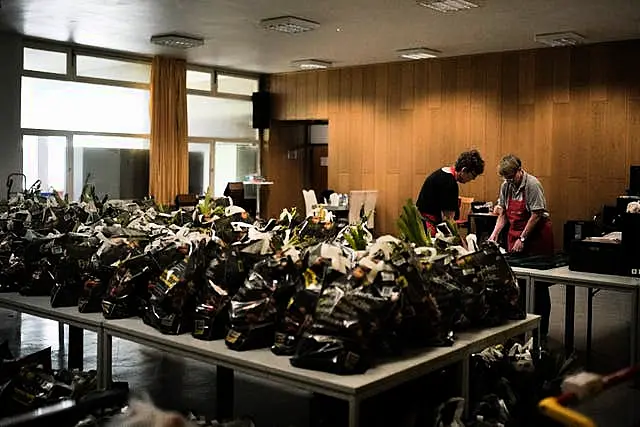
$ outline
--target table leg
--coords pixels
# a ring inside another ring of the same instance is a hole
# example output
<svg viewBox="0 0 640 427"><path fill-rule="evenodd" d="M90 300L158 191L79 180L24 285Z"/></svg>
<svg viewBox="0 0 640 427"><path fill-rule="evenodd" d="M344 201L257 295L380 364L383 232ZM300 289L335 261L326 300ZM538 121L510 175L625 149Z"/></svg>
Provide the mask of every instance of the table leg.
<svg viewBox="0 0 640 427"><path fill-rule="evenodd" d="M634 365L638 363L640 358L639 355L640 351L638 347L639 343L638 334L638 325L640 321L639 304L640 306L640 290L636 287L632 294L632 316L630 328L630 365Z"/></svg>
<svg viewBox="0 0 640 427"><path fill-rule="evenodd" d="M353 397L349 399L349 427L360 427L360 403L358 399Z"/></svg>
<svg viewBox="0 0 640 427"><path fill-rule="evenodd" d="M565 350L569 355L574 351L575 309L575 286L567 284L565 286L565 335L564 340Z"/></svg>
<svg viewBox="0 0 640 427"><path fill-rule="evenodd" d="M260 196L261 191L261 187L260 185L256 185L256 218L258 219L260 218L261 210L261 194Z"/></svg>
<svg viewBox="0 0 640 427"><path fill-rule="evenodd" d="M460 372L459 376L460 386L460 395L464 400L464 413L467 417L469 415L470 407L470 356L466 356L460 363Z"/></svg>
<svg viewBox="0 0 640 427"><path fill-rule="evenodd" d="M217 366L216 371L216 379L217 417L220 422L228 420L233 418L234 408L234 370L221 366Z"/></svg>
<svg viewBox="0 0 640 427"><path fill-rule="evenodd" d="M102 330L98 331L98 389L102 390L110 388L112 381L112 337Z"/></svg>
<svg viewBox="0 0 640 427"><path fill-rule="evenodd" d="M69 351L68 366L70 370L77 369L82 370L83 368L84 349L83 346L83 336L84 330L80 328L69 325Z"/></svg>
<svg viewBox="0 0 640 427"><path fill-rule="evenodd" d="M523 279L525 286L526 299L525 302L525 313L534 313L535 300L534 287L534 282L531 278Z"/></svg>
<svg viewBox="0 0 640 427"><path fill-rule="evenodd" d="M538 362L540 359L540 328L538 327L532 331L533 345L533 352L532 356L534 364Z"/></svg>
<svg viewBox="0 0 640 427"><path fill-rule="evenodd" d="M599 290L586 289L588 293L587 306L587 317L586 321L587 325L586 338L586 367L588 370L591 366L592 337L593 321L593 297L597 294Z"/></svg>

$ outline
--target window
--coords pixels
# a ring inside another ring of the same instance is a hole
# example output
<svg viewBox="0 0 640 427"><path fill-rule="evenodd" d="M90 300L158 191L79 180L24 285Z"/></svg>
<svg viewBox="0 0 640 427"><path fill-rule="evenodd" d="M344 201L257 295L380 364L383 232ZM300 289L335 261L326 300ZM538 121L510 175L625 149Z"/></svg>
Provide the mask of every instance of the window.
<svg viewBox="0 0 640 427"><path fill-rule="evenodd" d="M42 72L60 74L67 74L67 53L64 52L38 49L28 48L24 48L23 55L23 67L25 70Z"/></svg>
<svg viewBox="0 0 640 427"><path fill-rule="evenodd" d="M67 169L66 165L67 151L67 138L64 136L49 136L23 135L23 172L26 176L26 182L27 188L33 185L37 180L41 181L41 188L44 193L53 190L63 193L67 192L66 183Z"/></svg>
<svg viewBox="0 0 640 427"><path fill-rule="evenodd" d="M211 150L211 143L207 142L208 143L189 143L189 194L206 194L210 185L210 174L211 168L210 164Z"/></svg>
<svg viewBox="0 0 640 427"><path fill-rule="evenodd" d="M38 129L46 129L135 134L148 134L150 130L149 103L149 91L142 89L36 78L22 77L22 85L21 128Z"/></svg>
<svg viewBox="0 0 640 427"><path fill-rule="evenodd" d="M191 89L203 91L211 92L212 83L212 76L211 72L204 72L191 70L187 70L186 77L186 81L187 89Z"/></svg>
<svg viewBox="0 0 640 427"><path fill-rule="evenodd" d="M217 142L215 146L215 166L214 170L215 174L215 196L223 196L224 190L229 182L237 182L244 181L246 176L257 173L258 165L259 148L257 144L225 142ZM255 186L248 186L245 190L245 197L250 198L252 195L246 191L254 191L253 197L255 197L255 189L249 188Z"/></svg>
<svg viewBox="0 0 640 427"><path fill-rule="evenodd" d="M133 62L129 61L109 59L92 56L78 55L76 58L76 73L78 76L112 80L117 81L150 84L151 65L147 63Z"/></svg>
<svg viewBox="0 0 640 427"><path fill-rule="evenodd" d="M251 96L255 92L259 91L259 80L256 78L250 78L234 76L221 73L217 73L217 92L222 93Z"/></svg>
<svg viewBox="0 0 640 427"><path fill-rule="evenodd" d="M195 95L188 95L187 99L188 109L188 128L190 137L200 137L244 139L256 139L257 132L252 128L252 103L248 101Z"/></svg>
<svg viewBox="0 0 640 427"><path fill-rule="evenodd" d="M73 196L75 200L80 197L84 183L87 181L95 185L96 192L99 196L108 195L110 199L140 199L149 195L149 139L138 138L95 135L73 135L73 142Z"/></svg>

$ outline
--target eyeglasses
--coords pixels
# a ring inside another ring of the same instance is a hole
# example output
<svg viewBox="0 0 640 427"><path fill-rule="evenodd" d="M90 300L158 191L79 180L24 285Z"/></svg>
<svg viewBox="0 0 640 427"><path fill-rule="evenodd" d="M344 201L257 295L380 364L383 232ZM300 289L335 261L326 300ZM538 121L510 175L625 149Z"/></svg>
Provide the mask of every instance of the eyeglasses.
<svg viewBox="0 0 640 427"><path fill-rule="evenodd" d="M514 181L519 171L519 169L511 174L502 176L505 181L510 182Z"/></svg>

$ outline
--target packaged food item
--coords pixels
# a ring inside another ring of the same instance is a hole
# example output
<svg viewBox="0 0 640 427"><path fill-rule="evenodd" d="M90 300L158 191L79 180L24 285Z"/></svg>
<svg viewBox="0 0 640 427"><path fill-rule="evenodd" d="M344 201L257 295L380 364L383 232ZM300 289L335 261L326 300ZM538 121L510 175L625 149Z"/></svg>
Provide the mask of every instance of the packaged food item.
<svg viewBox="0 0 640 427"><path fill-rule="evenodd" d="M225 342L229 348L240 351L271 346L273 342L278 313L282 311L295 291L295 276L298 271L289 257L270 257L256 264L243 285L231 301L229 313L230 323Z"/></svg>

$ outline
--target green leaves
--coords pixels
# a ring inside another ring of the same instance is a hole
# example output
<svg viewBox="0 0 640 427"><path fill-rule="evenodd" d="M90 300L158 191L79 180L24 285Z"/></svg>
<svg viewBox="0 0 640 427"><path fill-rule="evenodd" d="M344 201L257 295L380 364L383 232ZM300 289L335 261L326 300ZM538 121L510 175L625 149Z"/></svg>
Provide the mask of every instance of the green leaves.
<svg viewBox="0 0 640 427"><path fill-rule="evenodd" d="M408 199L402 209L401 215L397 221L397 225L400 236L401 239L414 244L419 247L428 246L432 246L431 238L427 235L425 231L421 214L411 199Z"/></svg>
<svg viewBox="0 0 640 427"><path fill-rule="evenodd" d="M344 237L347 242L352 249L357 250L367 250L367 244L365 236L365 232L362 224L355 226L350 226L348 231L345 233Z"/></svg>

